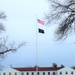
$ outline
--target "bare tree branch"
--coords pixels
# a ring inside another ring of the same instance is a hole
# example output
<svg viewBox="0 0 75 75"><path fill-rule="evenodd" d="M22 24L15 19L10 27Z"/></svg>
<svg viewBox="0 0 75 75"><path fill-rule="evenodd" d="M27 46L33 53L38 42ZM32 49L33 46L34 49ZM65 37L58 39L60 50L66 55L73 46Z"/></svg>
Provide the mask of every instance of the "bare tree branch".
<svg viewBox="0 0 75 75"><path fill-rule="evenodd" d="M9 53L10 52L14 52L18 50L20 48L26 44L27 43L23 42L18 45L17 46L15 42L13 42L8 44L8 40L7 42L8 38L8 37L3 38L5 37L1 37L0 40L0 59L3 58L4 58L5 54ZM6 18L6 16L4 12L0 12L0 18L1 20L5 20ZM5 28L3 24L1 22L0 25L0 32L3 31L5 31Z"/></svg>
<svg viewBox="0 0 75 75"><path fill-rule="evenodd" d="M73 30L75 26L75 0L68 0L67 2L65 1L65 4L59 2L57 2L57 0L49 0L49 2L51 2L52 3L52 6L51 6L53 10L51 11L51 13L50 12L48 14L46 14L47 24L49 24L50 25L51 22L53 22L53 21L57 21L57 22L60 21L60 23L58 24L59 25L56 31L55 30L56 38L57 40L59 40L64 38L64 39L67 38L68 35L71 34L72 32L75 32ZM65 17L63 18L63 17ZM58 20L58 21L57 20Z"/></svg>
<svg viewBox="0 0 75 75"><path fill-rule="evenodd" d="M6 18L6 16L4 12L0 12L0 19L1 19L5 20Z"/></svg>
<svg viewBox="0 0 75 75"><path fill-rule="evenodd" d="M13 52L18 50L20 48L26 44L27 43L23 42L18 45L15 44L17 43L13 42L8 44L8 37L4 38L0 40L1 41L0 46L0 55L5 54L9 52Z"/></svg>
<svg viewBox="0 0 75 75"><path fill-rule="evenodd" d="M19 44L19 45L14 42L10 43L8 41L8 37L0 37L0 70L1 70L3 66L2 67L1 63L3 59L3 57L4 59L6 55L10 52L14 52L21 48L22 47L27 43L23 42ZM0 20L5 20L7 16L6 16L4 12L0 12ZM5 27L4 27L3 23L0 23L0 32L5 31Z"/></svg>

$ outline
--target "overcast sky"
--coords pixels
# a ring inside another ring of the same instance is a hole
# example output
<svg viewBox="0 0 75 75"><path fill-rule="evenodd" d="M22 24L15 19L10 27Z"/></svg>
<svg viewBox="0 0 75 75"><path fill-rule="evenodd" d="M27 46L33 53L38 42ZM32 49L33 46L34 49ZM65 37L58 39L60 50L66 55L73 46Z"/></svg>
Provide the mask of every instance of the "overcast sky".
<svg viewBox="0 0 75 75"><path fill-rule="evenodd" d="M5 68L11 67L9 66L12 65L12 67L26 67L35 66L36 64L36 23L37 25L37 29L40 28L44 29L45 33L46 34L41 34L37 32L38 50L38 65L41 66L51 66L53 62L54 63L57 63L59 67L62 64L66 66L71 66L75 65L75 47L74 43L75 39L74 40L75 35L72 35L68 37L65 41L61 41L57 42L55 40L54 32L56 28L55 27L56 24L53 25L55 26L43 26L37 23L36 19L38 18L45 21L44 17L44 13L47 13L49 8L48 1L46 0L8 0L4 1L6 0L1 0L0 3L0 10L5 12L7 16L7 19L4 21L2 21L4 24L6 28L6 32L2 34L10 36L9 37L9 41L16 41L17 43L21 43L19 42L23 41L27 42L25 47L22 48L17 51L18 52L13 53L9 53L3 61L2 64L4 67ZM37 18L36 15L36 13L37 14Z"/></svg>

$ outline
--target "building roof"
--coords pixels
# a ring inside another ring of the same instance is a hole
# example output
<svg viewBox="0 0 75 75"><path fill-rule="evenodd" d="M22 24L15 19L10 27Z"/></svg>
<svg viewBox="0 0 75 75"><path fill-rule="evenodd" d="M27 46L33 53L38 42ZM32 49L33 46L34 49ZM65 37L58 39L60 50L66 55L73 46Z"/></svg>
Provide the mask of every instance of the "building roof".
<svg viewBox="0 0 75 75"><path fill-rule="evenodd" d="M63 68L64 67L38 67L38 71L55 71ZM27 67L23 68L12 68L17 70L20 71L36 71L36 67Z"/></svg>

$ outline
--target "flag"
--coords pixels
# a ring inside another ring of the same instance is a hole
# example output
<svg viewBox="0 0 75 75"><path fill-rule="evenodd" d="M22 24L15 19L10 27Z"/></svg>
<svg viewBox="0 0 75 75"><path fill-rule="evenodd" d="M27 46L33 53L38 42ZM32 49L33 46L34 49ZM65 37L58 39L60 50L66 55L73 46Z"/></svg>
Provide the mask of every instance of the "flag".
<svg viewBox="0 0 75 75"><path fill-rule="evenodd" d="M44 21L42 20L37 19L38 23L44 25Z"/></svg>
<svg viewBox="0 0 75 75"><path fill-rule="evenodd" d="M44 30L42 29L38 29L38 32L44 34Z"/></svg>

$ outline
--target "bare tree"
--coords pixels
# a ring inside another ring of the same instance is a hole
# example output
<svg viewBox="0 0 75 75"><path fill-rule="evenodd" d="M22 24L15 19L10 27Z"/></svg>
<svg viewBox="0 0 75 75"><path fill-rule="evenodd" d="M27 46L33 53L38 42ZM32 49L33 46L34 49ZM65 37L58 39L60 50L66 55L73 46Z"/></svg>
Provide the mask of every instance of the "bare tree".
<svg viewBox="0 0 75 75"><path fill-rule="evenodd" d="M75 70L75 66L70 67Z"/></svg>
<svg viewBox="0 0 75 75"><path fill-rule="evenodd" d="M66 2L60 2L56 0L48 0L50 4L51 7L49 8L52 9L51 12L50 11L47 15L46 13L47 24L51 25L50 24L51 22L56 21L57 21L59 26L58 27L56 31L55 32L57 40L64 39L66 39L68 35L75 32L75 0L63 0Z"/></svg>
<svg viewBox="0 0 75 75"><path fill-rule="evenodd" d="M23 42L18 45L17 46L15 42L9 43L8 42L8 38L7 37L3 38L5 37L0 37L0 61L4 58L7 53L11 52L15 52L16 51L21 47L25 45L25 42ZM6 18L6 16L4 12L0 12L0 20L5 20ZM4 27L3 23L0 23L0 32L5 31L5 27Z"/></svg>
<svg viewBox="0 0 75 75"><path fill-rule="evenodd" d="M61 66L61 67L65 67L62 63Z"/></svg>
<svg viewBox="0 0 75 75"><path fill-rule="evenodd" d="M57 67L57 64L55 63L52 64L53 67Z"/></svg>

